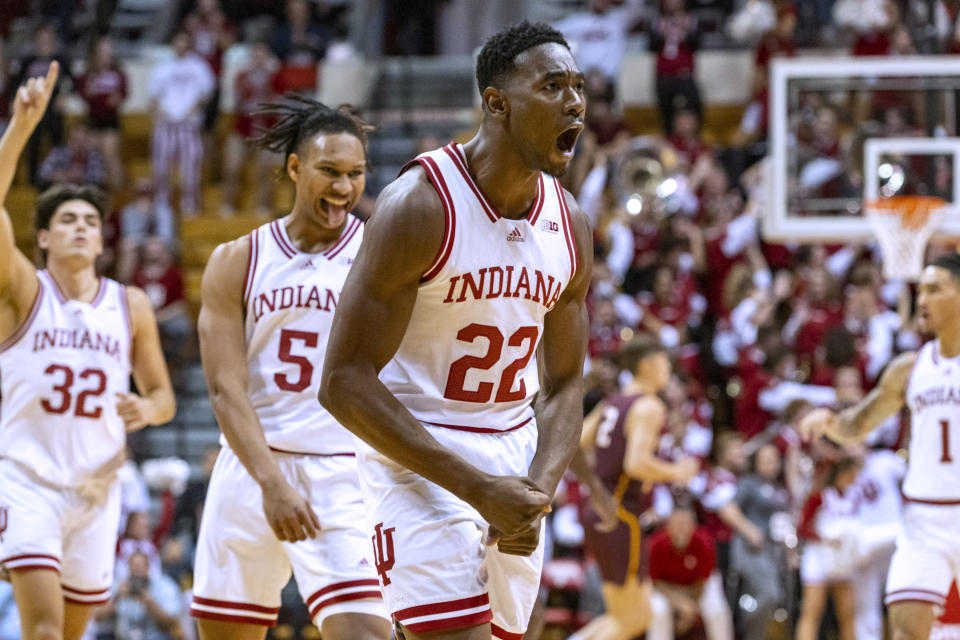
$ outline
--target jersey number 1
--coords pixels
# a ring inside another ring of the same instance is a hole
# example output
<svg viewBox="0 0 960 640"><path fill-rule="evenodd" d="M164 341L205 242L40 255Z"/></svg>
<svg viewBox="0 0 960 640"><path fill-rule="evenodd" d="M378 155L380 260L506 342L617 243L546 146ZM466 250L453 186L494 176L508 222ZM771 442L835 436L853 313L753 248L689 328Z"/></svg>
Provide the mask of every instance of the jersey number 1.
<svg viewBox="0 0 960 640"><path fill-rule="evenodd" d="M942 463L952 463L952 458L950 454L949 437L949 424L948 420L940 419L941 433L942 455L940 461Z"/></svg>

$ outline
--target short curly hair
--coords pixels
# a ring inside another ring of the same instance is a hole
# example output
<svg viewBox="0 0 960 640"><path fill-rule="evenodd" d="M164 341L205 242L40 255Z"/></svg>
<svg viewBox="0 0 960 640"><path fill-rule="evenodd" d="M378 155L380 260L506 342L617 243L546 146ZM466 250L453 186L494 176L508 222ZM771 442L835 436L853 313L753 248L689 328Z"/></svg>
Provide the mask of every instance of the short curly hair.
<svg viewBox="0 0 960 640"><path fill-rule="evenodd" d="M522 53L541 44L556 43L570 49L569 45L561 33L544 22L531 23L526 21L504 28L486 40L478 56L476 66L476 76L478 88L481 95L486 88L501 81L504 76L516 70L516 58Z"/></svg>

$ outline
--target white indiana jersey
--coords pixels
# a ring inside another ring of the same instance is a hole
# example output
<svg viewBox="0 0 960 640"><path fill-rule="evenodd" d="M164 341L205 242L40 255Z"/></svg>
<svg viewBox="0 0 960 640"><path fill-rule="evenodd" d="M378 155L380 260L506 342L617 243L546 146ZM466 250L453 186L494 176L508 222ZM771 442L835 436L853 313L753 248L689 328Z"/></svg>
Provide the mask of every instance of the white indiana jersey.
<svg viewBox="0 0 960 640"><path fill-rule="evenodd" d="M446 218L443 242L435 260L422 278L409 323L396 355L381 372L380 379L416 418L430 424L465 428L472 431L502 431L523 425L533 417L532 401L539 388L536 350L543 333L544 316L555 305L577 269L577 258L569 212L558 180L541 173L535 202L525 219L513 220L500 217L470 177L462 147L452 144L417 157L440 198Z"/></svg>
<svg viewBox="0 0 960 640"><path fill-rule="evenodd" d="M132 333L125 287L112 280L100 278L99 290L91 303L67 299L48 272L40 270L38 293L27 319L0 347L0 456L14 461L45 483L57 487L79 487L91 480L110 479L123 463L126 438L125 426L116 409L116 393L130 391Z"/></svg>
<svg viewBox="0 0 960 640"><path fill-rule="evenodd" d="M900 486L906 472L906 462L898 455L888 448L869 452L865 457L863 467L857 477L854 487L859 502L858 513L858 520L865 525L877 525L900 522L902 513L902 496Z"/></svg>
<svg viewBox="0 0 960 640"><path fill-rule="evenodd" d="M960 356L948 360L939 353L939 341L935 340L927 343L920 349L908 383L906 399L911 412L911 433L909 449L909 462L903 489L904 498L911 501L960 504Z"/></svg>
<svg viewBox="0 0 960 640"><path fill-rule="evenodd" d="M353 453L352 436L318 402L317 397L325 353L334 313L345 279L360 247L364 223L350 214L338 240L320 254L300 253L288 236L283 219L268 223L250 233L250 255L244 289L245 327L249 373L248 394L265 434L268 446L280 451L324 455Z"/></svg>

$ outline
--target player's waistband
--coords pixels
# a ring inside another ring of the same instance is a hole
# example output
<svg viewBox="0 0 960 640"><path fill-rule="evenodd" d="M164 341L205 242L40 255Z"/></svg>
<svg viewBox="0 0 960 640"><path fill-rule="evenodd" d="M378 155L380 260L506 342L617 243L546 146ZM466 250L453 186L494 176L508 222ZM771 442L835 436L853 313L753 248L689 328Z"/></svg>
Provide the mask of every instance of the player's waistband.
<svg viewBox="0 0 960 640"><path fill-rule="evenodd" d="M533 420L534 416L530 416L517 424L503 429L479 427L464 425L456 425L433 422L434 421L421 420L422 423L438 427L465 432L487 434L494 434L505 433L517 430L525 426Z"/></svg>
<svg viewBox="0 0 960 640"><path fill-rule="evenodd" d="M905 502L910 503L932 506L960 506L960 498L916 498L904 494L903 498Z"/></svg>

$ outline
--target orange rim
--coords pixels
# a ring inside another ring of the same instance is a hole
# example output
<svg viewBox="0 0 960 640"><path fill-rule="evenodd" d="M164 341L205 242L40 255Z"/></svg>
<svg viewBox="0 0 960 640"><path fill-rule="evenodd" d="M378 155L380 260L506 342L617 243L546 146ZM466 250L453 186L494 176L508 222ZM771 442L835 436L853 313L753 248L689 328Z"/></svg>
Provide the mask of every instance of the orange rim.
<svg viewBox="0 0 960 640"><path fill-rule="evenodd" d="M870 200L866 204L866 208L870 213L896 215L900 216L902 228L910 230L918 230L924 227L933 212L942 209L946 206L946 201L942 198L931 196L896 196L888 198Z"/></svg>

